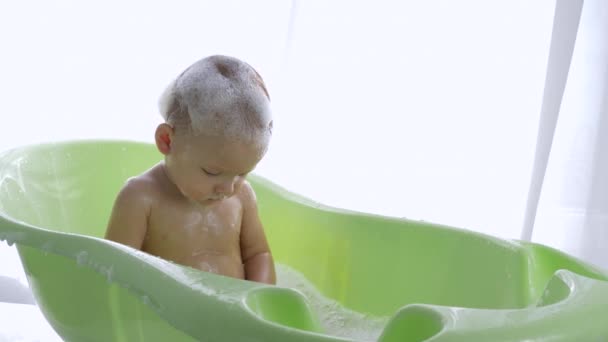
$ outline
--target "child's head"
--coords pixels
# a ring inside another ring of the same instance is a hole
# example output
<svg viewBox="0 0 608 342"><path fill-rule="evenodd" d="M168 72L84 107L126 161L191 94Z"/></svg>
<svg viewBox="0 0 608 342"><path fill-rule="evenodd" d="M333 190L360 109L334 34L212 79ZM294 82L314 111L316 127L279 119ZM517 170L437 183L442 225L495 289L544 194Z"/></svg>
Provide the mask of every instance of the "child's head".
<svg viewBox="0 0 608 342"><path fill-rule="evenodd" d="M170 84L162 95L159 103L160 111L166 122L158 126L155 137L158 148L165 156L165 163L169 178L186 197L199 202L207 202L211 200L231 196L242 182L245 175L253 169L265 154L272 132L272 121L269 96L261 76L249 65L235 58L224 56L211 56L198 61L189 67Z"/></svg>

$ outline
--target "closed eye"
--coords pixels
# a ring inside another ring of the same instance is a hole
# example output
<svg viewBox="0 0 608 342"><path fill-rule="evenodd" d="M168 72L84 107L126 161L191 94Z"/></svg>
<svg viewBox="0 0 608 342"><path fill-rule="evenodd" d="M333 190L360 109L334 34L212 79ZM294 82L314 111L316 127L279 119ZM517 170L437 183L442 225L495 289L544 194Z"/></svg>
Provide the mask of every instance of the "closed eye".
<svg viewBox="0 0 608 342"><path fill-rule="evenodd" d="M200 169L206 174L210 176L217 176L221 173L214 173L207 170L203 168Z"/></svg>

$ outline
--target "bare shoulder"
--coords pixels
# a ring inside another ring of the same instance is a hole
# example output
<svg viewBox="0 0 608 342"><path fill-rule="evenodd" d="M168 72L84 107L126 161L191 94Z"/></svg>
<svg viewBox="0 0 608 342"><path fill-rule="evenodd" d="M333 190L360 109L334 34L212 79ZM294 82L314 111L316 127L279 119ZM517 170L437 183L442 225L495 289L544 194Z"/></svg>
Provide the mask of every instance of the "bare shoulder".
<svg viewBox="0 0 608 342"><path fill-rule="evenodd" d="M142 247L143 242L147 229L147 221L153 205L158 198L160 192L158 179L154 177L154 172L151 170L140 175L128 179L118 193L116 197L115 201L105 234L106 239L112 240L132 247L138 249Z"/></svg>
<svg viewBox="0 0 608 342"><path fill-rule="evenodd" d="M237 194L244 208L255 208L257 204L257 200L255 192L253 188L249 182L245 180L239 189Z"/></svg>
<svg viewBox="0 0 608 342"><path fill-rule="evenodd" d="M128 179L127 179L117 196L118 198L131 206L148 206L160 196L161 192L161 183L155 175L154 169Z"/></svg>
<svg viewBox="0 0 608 342"><path fill-rule="evenodd" d="M127 179L123 186L121 192L123 192L128 196L133 197L133 199L140 197L148 197L152 195L156 195L159 191L159 186L158 182L151 177L144 174Z"/></svg>

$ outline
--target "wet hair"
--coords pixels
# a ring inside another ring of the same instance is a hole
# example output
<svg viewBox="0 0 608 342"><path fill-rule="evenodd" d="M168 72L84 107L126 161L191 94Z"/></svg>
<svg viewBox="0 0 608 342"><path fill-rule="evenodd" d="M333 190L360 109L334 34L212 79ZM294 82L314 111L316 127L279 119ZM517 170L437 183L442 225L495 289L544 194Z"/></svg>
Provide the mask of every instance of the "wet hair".
<svg viewBox="0 0 608 342"><path fill-rule="evenodd" d="M168 85L159 100L159 106L160 112L165 121L174 127L176 134L184 133L217 135L229 138L253 140L268 139L272 133L272 127L273 123L270 108L270 98L262 77L248 64L234 57L215 55L201 59L190 66Z"/></svg>

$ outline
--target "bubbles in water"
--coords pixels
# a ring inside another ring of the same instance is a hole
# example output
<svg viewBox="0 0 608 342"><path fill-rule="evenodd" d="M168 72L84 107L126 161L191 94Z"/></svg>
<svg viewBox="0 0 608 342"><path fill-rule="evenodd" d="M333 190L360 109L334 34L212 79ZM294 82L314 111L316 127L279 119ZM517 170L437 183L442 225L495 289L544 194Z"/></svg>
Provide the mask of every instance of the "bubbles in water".
<svg viewBox="0 0 608 342"><path fill-rule="evenodd" d="M277 281L277 286L296 289L306 296L322 327L325 333L331 335L349 338L359 341L376 341L377 339L388 322L389 317L372 317L346 308L336 301L324 296L300 273L282 264L276 263Z"/></svg>

